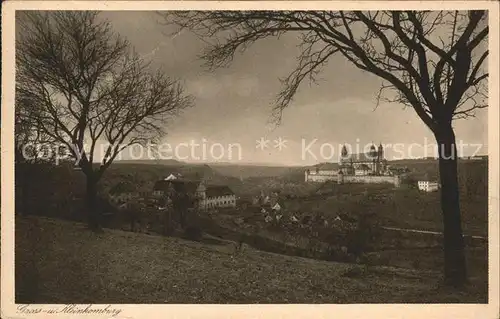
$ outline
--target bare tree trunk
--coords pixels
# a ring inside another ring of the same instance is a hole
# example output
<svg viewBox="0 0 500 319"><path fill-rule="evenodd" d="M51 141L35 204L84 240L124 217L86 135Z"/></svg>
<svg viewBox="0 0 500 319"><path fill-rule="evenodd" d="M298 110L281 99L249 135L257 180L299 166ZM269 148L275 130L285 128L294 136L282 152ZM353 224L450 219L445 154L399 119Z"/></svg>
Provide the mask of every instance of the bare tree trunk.
<svg viewBox="0 0 500 319"><path fill-rule="evenodd" d="M172 232L172 226L171 215L171 211L172 210L168 209L164 212L164 227L163 234L166 236L170 235Z"/></svg>
<svg viewBox="0 0 500 319"><path fill-rule="evenodd" d="M462 286L466 281L465 247L462 229L459 199L459 192L457 162L458 157L453 129L450 124L445 126L443 125L439 132L435 132L436 139L438 143L439 166L441 189L441 203L444 227L444 271L446 284L457 286Z"/></svg>
<svg viewBox="0 0 500 319"><path fill-rule="evenodd" d="M97 179L91 175L86 175L86 205L87 209L88 225L91 230L96 231L102 230L101 229L100 216L100 212L97 206Z"/></svg>

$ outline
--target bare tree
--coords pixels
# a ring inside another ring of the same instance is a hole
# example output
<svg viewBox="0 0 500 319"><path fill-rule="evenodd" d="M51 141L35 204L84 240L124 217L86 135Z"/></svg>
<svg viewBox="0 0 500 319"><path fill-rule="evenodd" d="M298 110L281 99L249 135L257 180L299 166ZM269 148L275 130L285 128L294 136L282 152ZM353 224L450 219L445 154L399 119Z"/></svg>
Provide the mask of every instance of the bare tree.
<svg viewBox="0 0 500 319"><path fill-rule="evenodd" d="M202 11L159 13L164 19L161 23L172 24L191 30L206 39L217 39L208 45L202 56L209 68L216 68L229 64L236 53L244 51L249 45L263 38L278 37L286 33L295 32L299 35L300 51L295 69L283 81L283 89L279 94L274 109L277 121L281 120L281 113L291 102L303 80L314 80L319 72L327 67L328 59L334 55L340 55L359 69L374 74L384 81L378 96L378 102L382 99L411 107L433 133L438 143L442 210L444 222L445 279L448 284L462 285L466 280L466 269L460 212L457 176L457 154L452 119L474 116L474 110L486 107L488 73L486 67L488 52L486 42L488 33L487 16L484 11L433 11L373 11L369 12L353 11Z"/></svg>
<svg viewBox="0 0 500 319"><path fill-rule="evenodd" d="M18 117L50 139L51 143L64 147L84 173L87 181L86 197L90 229L100 229L100 213L96 207L97 185L103 174L122 150L134 144L144 144L163 137L165 125L182 110L192 104L191 97L185 95L179 82L168 77L162 72L149 72L149 66L131 48L128 42L113 32L109 22L99 19L97 12L83 12L58 11L54 12L18 12L19 34L16 46L16 99L25 112ZM99 166L94 164L96 155L100 149L104 155Z"/></svg>

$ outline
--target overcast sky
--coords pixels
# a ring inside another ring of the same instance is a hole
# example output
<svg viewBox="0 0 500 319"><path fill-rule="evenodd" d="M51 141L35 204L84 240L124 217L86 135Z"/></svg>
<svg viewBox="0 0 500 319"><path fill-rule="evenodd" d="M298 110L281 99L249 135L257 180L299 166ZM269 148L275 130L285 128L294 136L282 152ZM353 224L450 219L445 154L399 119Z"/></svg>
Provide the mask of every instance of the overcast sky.
<svg viewBox="0 0 500 319"><path fill-rule="evenodd" d="M187 31L172 37L168 35L174 30L158 24L156 15L151 12L103 12L102 16L111 22L116 32L127 38L139 53L152 61L154 67L160 67L168 74L184 81L187 92L195 97L195 106L184 113L168 129L169 133L165 141L173 146L194 140L210 147L214 143L241 145L241 159L234 152L231 160L227 154L220 161L282 164L289 165L308 165L327 161L330 151L329 147L324 147L323 158L318 150L324 142L335 147L334 151L338 153L338 145L344 143L362 147L370 142L388 144L433 143L433 136L412 110L395 104L382 104L375 110L375 99L380 83L377 77L361 71L347 63L340 57L333 57L320 76L319 85L302 85L294 101L284 113L282 124L278 127L269 124L272 106L280 87L279 79L287 75L294 68L297 52L294 35L276 39L268 39L258 42L242 55L237 56L229 68L220 69L210 73L202 67L202 63L197 56L205 44ZM487 153L486 111L479 111L476 118L455 122L457 139L469 144L483 143L482 153ZM256 141L261 138L270 140L268 147L263 150L256 148ZM274 141L280 137L286 141L285 147L280 150L274 147ZM422 156L426 155L421 147L413 147L411 156ZM389 159L398 155L389 145L385 154ZM463 148L467 154L475 151L475 146ZM311 150L303 155L303 144ZM183 155L189 155L185 149ZM197 161L191 158L186 161Z"/></svg>

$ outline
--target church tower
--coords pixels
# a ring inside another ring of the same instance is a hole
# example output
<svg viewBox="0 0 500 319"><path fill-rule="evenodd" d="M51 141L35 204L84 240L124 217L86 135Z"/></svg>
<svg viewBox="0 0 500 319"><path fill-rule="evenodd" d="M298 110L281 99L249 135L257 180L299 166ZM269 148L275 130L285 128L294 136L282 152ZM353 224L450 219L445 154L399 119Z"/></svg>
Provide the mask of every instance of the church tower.
<svg viewBox="0 0 500 319"><path fill-rule="evenodd" d="M345 144L344 144L341 151L341 162L347 160L348 156L348 152L346 147Z"/></svg>
<svg viewBox="0 0 500 319"><path fill-rule="evenodd" d="M377 174L381 174L383 170L385 170L384 166L383 168L384 152L383 147L381 143L379 143L377 155L378 155L377 162Z"/></svg>
<svg viewBox="0 0 500 319"><path fill-rule="evenodd" d="M379 161L383 160L384 158L384 152L382 144L380 143L378 147L378 155Z"/></svg>
<svg viewBox="0 0 500 319"><path fill-rule="evenodd" d="M372 146L371 144L369 155L372 162L371 168L372 172L376 173L377 172L378 160L378 153L376 148L374 144L372 142Z"/></svg>
<svg viewBox="0 0 500 319"><path fill-rule="evenodd" d="M374 144L372 144L370 148L370 150L369 154L371 158L377 158L377 150Z"/></svg>

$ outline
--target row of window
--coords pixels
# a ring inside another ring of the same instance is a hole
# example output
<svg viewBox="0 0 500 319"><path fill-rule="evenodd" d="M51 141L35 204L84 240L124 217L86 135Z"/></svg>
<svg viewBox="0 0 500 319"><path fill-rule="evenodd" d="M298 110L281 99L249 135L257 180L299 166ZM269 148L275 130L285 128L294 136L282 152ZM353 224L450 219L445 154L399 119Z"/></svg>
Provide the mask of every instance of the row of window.
<svg viewBox="0 0 500 319"><path fill-rule="evenodd" d="M206 207L211 208L216 207L222 204L222 205L226 205L231 204L233 205L237 202L233 199L231 200L227 200L216 202L211 202L207 203Z"/></svg>

